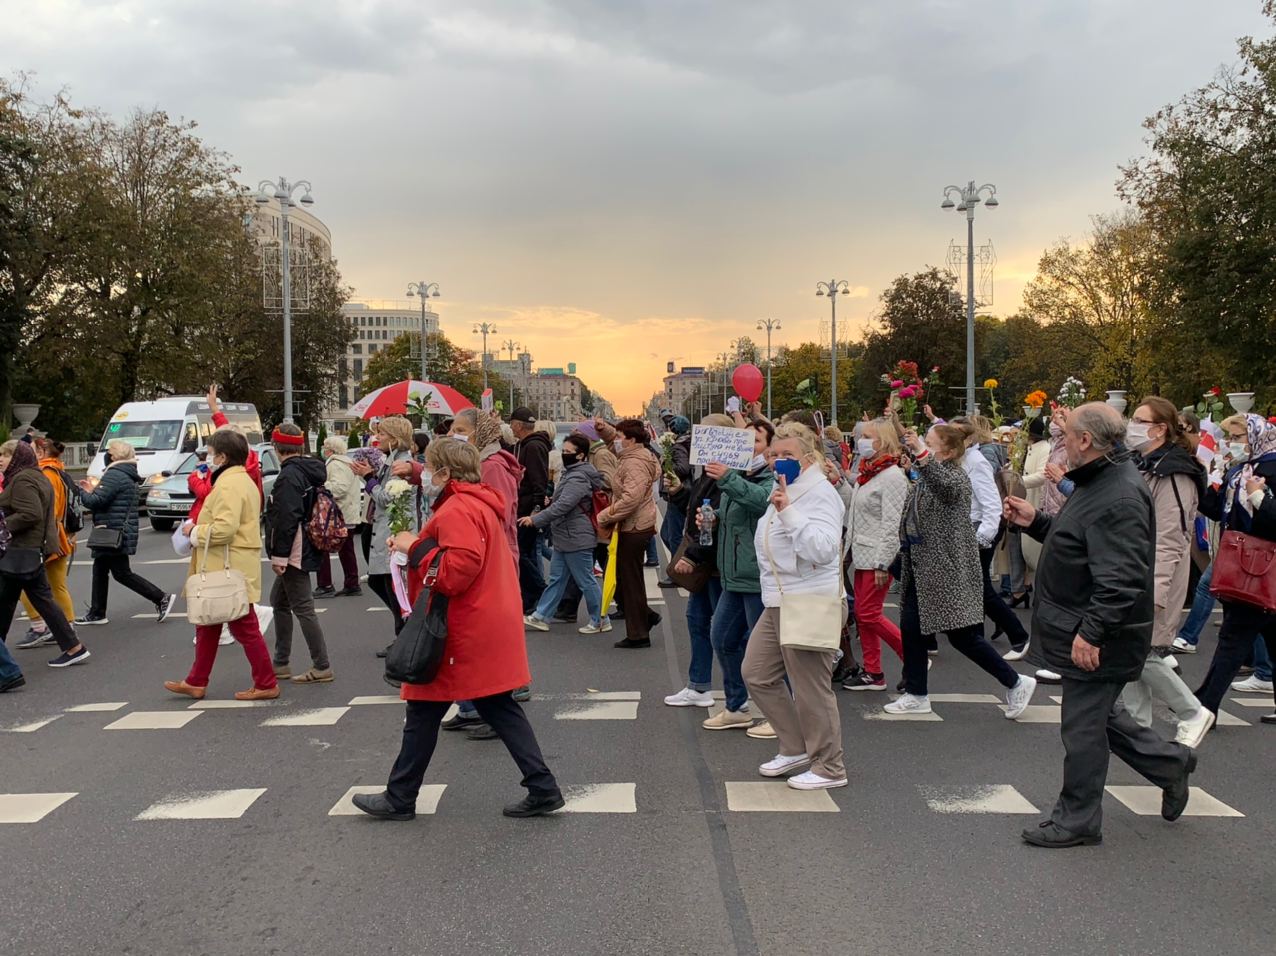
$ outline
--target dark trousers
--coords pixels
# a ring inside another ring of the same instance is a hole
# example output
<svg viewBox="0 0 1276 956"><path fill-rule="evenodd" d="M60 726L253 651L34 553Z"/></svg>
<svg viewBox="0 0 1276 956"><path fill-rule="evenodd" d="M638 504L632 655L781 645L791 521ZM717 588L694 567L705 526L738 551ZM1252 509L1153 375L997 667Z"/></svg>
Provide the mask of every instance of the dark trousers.
<svg viewBox="0 0 1276 956"><path fill-rule="evenodd" d="M114 577L116 581L138 594L153 604L158 604L167 595L154 584L131 570L129 554L108 554L95 556L93 560L90 610L90 616L104 616L106 612L110 577Z"/></svg>
<svg viewBox="0 0 1276 956"><path fill-rule="evenodd" d="M1065 751L1063 787L1051 815L1052 822L1073 834L1094 835L1101 833L1102 802L1111 752L1156 786L1163 789L1183 777L1191 750L1182 745L1164 739L1154 730L1140 726L1119 701L1124 683L1079 680L1065 676L1062 681L1061 736Z"/></svg>
<svg viewBox="0 0 1276 956"><path fill-rule="evenodd" d="M387 786L387 800L398 810L413 809L436 745L440 724L451 703L446 701L408 701L401 749L390 774ZM546 765L534 733L521 706L507 693L475 699L473 705L485 722L497 733L523 774L522 785L533 795L554 794L560 792L556 780Z"/></svg>
<svg viewBox="0 0 1276 956"><path fill-rule="evenodd" d="M678 549L683 538L686 515L683 508L671 501L667 501L664 518L660 530L660 537L668 551L671 559Z"/></svg>
<svg viewBox="0 0 1276 956"><path fill-rule="evenodd" d="M355 530L351 529L344 539L338 553L338 557L344 574L343 589L352 590L360 587L359 574L359 567L355 551ZM330 555L324 554L322 558L321 564L316 576L316 582L318 587L332 587L332 579Z"/></svg>
<svg viewBox="0 0 1276 956"><path fill-rule="evenodd" d="M1216 649L1208 673L1195 695L1203 706L1216 713L1240 667L1252 651L1255 638L1261 634L1271 657L1276 658L1276 616L1250 605L1223 599L1223 621L1219 631Z"/></svg>
<svg viewBox="0 0 1276 956"><path fill-rule="evenodd" d="M31 604L47 624L61 651L69 651L80 643L62 611L54 600L44 567L42 564L34 575L20 578L8 575L0 575L0 623L3 627L0 635L6 635L12 623L21 594L25 591Z"/></svg>
<svg viewBox="0 0 1276 956"><path fill-rule="evenodd" d="M635 641L650 639L650 621L643 566L647 545L655 530L640 532L619 532L618 539L616 576L619 601L623 608L625 618L627 639Z"/></svg>
<svg viewBox="0 0 1276 956"><path fill-rule="evenodd" d="M916 592L911 580L900 599L900 628L903 651L903 673L906 693L925 697L928 693L927 648L926 637L922 634ZM997 652L985 638L982 623L948 632L949 643L958 651L999 681L1005 688L1011 688L1019 681L1019 675Z"/></svg>
<svg viewBox="0 0 1276 956"><path fill-rule="evenodd" d="M389 572L384 574L369 574L367 580L369 587L382 601L391 612L393 620L394 632L396 636L400 633L404 623L397 597L394 592Z"/></svg>
<svg viewBox="0 0 1276 956"><path fill-rule="evenodd" d="M545 583L539 550L539 532L536 528L519 526L517 530L517 538L519 549L519 582L524 614L530 614L535 608L545 588Z"/></svg>
<svg viewBox="0 0 1276 956"><path fill-rule="evenodd" d="M1012 646L1018 648L1028 643L1029 636L1013 610L1009 608L993 586L990 577L990 568L996 549L996 544L992 548L980 549L983 583L983 607L985 615L1007 635Z"/></svg>
<svg viewBox="0 0 1276 956"><path fill-rule="evenodd" d="M276 636L273 661L277 666L290 664L293 630L293 617L300 621L302 632L308 647L313 667L318 670L327 670L330 666L324 636L316 614L309 573L289 565L282 574L275 577L270 599L275 616L274 620Z"/></svg>
<svg viewBox="0 0 1276 956"><path fill-rule="evenodd" d="M573 621L577 619L579 606L582 594L574 580L569 578L563 597L560 601L555 612L555 617L569 618ZM608 564L609 552L609 543L600 543L595 546L594 553L594 560L605 573ZM604 615L608 609L602 608Z"/></svg>

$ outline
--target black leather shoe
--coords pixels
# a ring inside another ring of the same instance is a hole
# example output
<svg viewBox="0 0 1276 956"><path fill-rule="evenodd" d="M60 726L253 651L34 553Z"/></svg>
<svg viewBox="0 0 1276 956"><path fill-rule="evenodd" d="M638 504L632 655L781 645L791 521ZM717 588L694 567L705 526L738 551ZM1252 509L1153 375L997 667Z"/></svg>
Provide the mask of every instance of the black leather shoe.
<svg viewBox="0 0 1276 956"><path fill-rule="evenodd" d="M649 610L647 623L649 630L653 630L661 624L662 618L660 614L654 611Z"/></svg>
<svg viewBox="0 0 1276 956"><path fill-rule="evenodd" d="M1269 715L1262 715L1260 718L1260 722L1266 724L1276 724L1276 713ZM5 688L0 688L1 691Z"/></svg>
<svg viewBox="0 0 1276 956"><path fill-rule="evenodd" d="M415 810L399 811L391 805L384 792L377 794L357 794L353 796L352 801L353 805L365 813L376 818L397 821L409 821L415 818Z"/></svg>
<svg viewBox="0 0 1276 956"><path fill-rule="evenodd" d="M477 724L473 725L467 734L467 739L472 740L489 740L498 739L498 735L490 725L481 721Z"/></svg>
<svg viewBox="0 0 1276 956"><path fill-rule="evenodd" d="M1044 848L1066 848L1080 846L1102 844L1102 834L1076 834L1061 828L1052 821L1044 821L1035 828L1025 829L1022 833L1022 840L1031 845Z"/></svg>
<svg viewBox="0 0 1276 956"><path fill-rule="evenodd" d="M355 587L351 588L344 588L335 592L332 596L336 597L361 596L363 592L361 587Z"/></svg>
<svg viewBox="0 0 1276 956"><path fill-rule="evenodd" d="M333 596L335 592L334 588L330 586L324 587L316 587L313 591L313 597L326 597Z"/></svg>
<svg viewBox="0 0 1276 956"><path fill-rule="evenodd" d="M19 675L1 682L0 683L0 693L12 691L24 686L26 682L24 676L20 674Z"/></svg>
<svg viewBox="0 0 1276 956"><path fill-rule="evenodd" d="M1189 778L1196 768L1197 758L1195 751L1189 750L1185 771L1180 779L1163 790L1161 813L1162 818L1170 822L1177 820L1183 813L1188 803L1190 794L1189 785Z"/></svg>
<svg viewBox="0 0 1276 956"><path fill-rule="evenodd" d="M614 647L620 649L631 649L648 648L652 645L650 639L642 640L631 640L626 638L614 643Z"/></svg>
<svg viewBox="0 0 1276 956"><path fill-rule="evenodd" d="M560 809L565 806L565 802L560 792L556 792L544 794L534 794L530 792L524 799L516 803L505 806L502 811L505 816L519 818L546 815Z"/></svg>
<svg viewBox="0 0 1276 956"><path fill-rule="evenodd" d="M446 731L456 731L467 730L483 723L482 719L479 715L469 716L464 716L459 713L453 717L440 723L441 728Z"/></svg>

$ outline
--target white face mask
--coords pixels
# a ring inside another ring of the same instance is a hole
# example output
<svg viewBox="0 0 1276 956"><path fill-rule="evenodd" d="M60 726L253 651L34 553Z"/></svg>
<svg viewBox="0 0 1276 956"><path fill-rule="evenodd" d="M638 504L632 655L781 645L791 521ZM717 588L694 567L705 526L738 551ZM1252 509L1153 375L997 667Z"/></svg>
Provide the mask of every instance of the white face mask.
<svg viewBox="0 0 1276 956"><path fill-rule="evenodd" d="M455 440L462 442L468 443L470 439L470 436L465 434L453 434L449 437L451 437Z"/></svg>
<svg viewBox="0 0 1276 956"><path fill-rule="evenodd" d="M865 458L871 458L875 456L876 452L873 439L863 438L857 439L857 451L859 455Z"/></svg>
<svg viewBox="0 0 1276 956"><path fill-rule="evenodd" d="M1245 443L1241 442L1232 442L1228 444L1229 453L1234 460L1244 460L1247 456L1247 447Z"/></svg>
<svg viewBox="0 0 1276 956"><path fill-rule="evenodd" d="M620 454L623 450L623 444L621 439L615 440L613 445L615 453Z"/></svg>
<svg viewBox="0 0 1276 956"><path fill-rule="evenodd" d="M1128 447L1134 450L1138 450L1150 442L1149 430L1150 426L1146 423L1131 421L1127 424L1126 437L1126 443Z"/></svg>
<svg viewBox="0 0 1276 956"><path fill-rule="evenodd" d="M747 470L750 472L756 471L762 469L766 464L766 459L764 455L759 454L754 456Z"/></svg>

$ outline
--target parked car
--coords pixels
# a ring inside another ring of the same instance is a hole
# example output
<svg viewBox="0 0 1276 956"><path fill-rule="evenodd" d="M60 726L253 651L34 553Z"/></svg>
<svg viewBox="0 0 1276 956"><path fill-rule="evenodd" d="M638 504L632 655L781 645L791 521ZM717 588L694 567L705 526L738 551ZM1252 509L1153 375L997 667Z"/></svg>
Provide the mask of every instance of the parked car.
<svg viewBox="0 0 1276 956"><path fill-rule="evenodd" d="M190 454L180 464L175 472L163 472L154 476L146 483L143 502L152 528L162 532L171 532L177 523L188 515L194 503L194 498L188 487L189 476L200 462L198 454ZM280 461L273 447L267 443L253 446L261 462L263 488L267 499L280 470Z"/></svg>

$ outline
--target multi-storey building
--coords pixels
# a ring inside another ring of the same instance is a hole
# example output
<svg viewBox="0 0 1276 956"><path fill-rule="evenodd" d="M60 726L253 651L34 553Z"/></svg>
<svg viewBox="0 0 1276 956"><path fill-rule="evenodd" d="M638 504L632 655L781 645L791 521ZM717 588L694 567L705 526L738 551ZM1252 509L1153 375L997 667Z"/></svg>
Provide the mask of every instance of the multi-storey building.
<svg viewBox="0 0 1276 956"><path fill-rule="evenodd" d="M705 367L684 367L677 372L664 376L664 407L668 408L676 414L694 418L694 409L690 408L689 401L696 393L698 388L709 383L709 375Z"/></svg>
<svg viewBox="0 0 1276 956"><path fill-rule="evenodd" d="M562 423L580 421L584 415L581 403L581 381L574 373L574 365L570 365L567 371L561 368L543 368L525 378L526 405L540 418Z"/></svg>
<svg viewBox="0 0 1276 956"><path fill-rule="evenodd" d="M332 420L334 431L345 432L350 420L348 409L363 396L362 384L366 363L401 335L412 332L419 343L422 318L420 308L406 302L368 300L347 302L342 308L342 314L350 320L355 337L348 348L343 368L339 368L341 380L338 389L336 406L328 417ZM427 342L439 332L439 315L428 310L425 314ZM415 346L413 354L420 358ZM413 377L419 377L418 370Z"/></svg>

